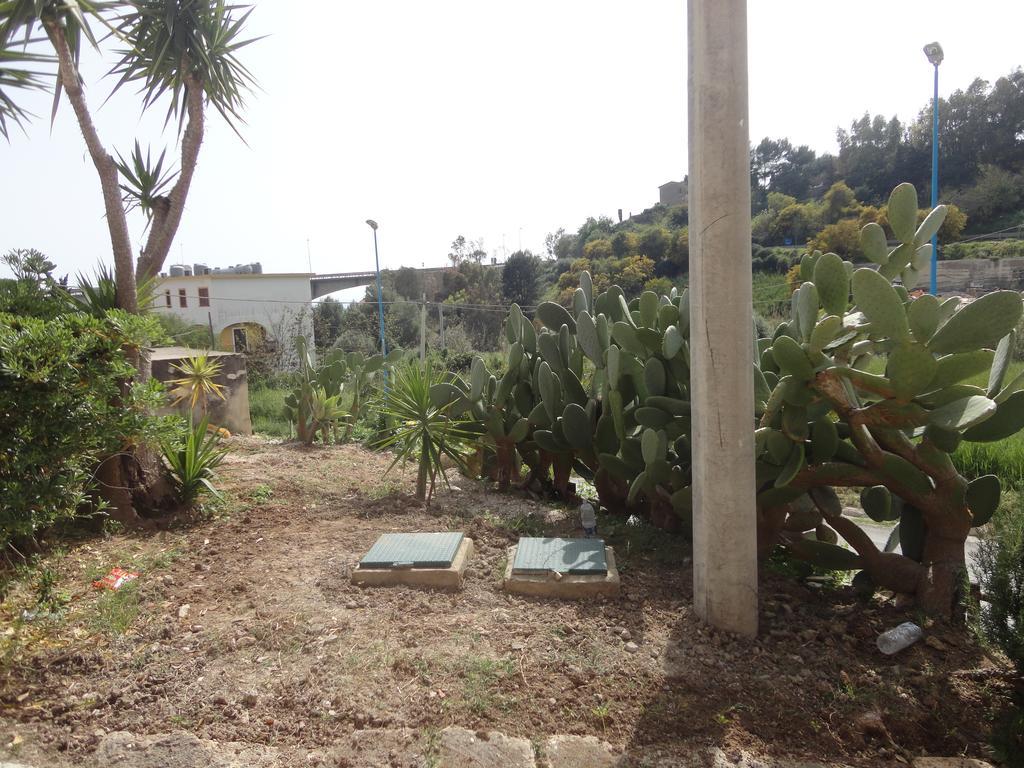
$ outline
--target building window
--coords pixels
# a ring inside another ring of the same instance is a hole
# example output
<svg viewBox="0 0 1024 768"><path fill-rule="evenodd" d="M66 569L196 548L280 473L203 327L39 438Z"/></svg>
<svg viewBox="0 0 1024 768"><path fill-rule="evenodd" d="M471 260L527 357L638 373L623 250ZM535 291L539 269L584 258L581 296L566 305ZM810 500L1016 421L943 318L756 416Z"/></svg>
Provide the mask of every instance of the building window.
<svg viewBox="0 0 1024 768"><path fill-rule="evenodd" d="M172 304L171 294L170 290L165 290L165 302L167 308L171 308Z"/></svg>
<svg viewBox="0 0 1024 768"><path fill-rule="evenodd" d="M181 308L187 308L187 302L186 289L183 288L178 290L179 300L179 304Z"/></svg>
<svg viewBox="0 0 1024 768"><path fill-rule="evenodd" d="M209 289L205 287L199 287L198 290L198 299L200 307L210 307L209 294Z"/></svg>

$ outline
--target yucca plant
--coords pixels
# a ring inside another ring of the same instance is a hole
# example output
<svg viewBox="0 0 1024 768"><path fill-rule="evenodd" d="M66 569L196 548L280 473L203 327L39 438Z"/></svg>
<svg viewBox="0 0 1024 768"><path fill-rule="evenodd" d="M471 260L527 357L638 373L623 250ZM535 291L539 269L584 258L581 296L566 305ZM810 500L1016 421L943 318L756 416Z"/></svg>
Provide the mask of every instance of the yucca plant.
<svg viewBox="0 0 1024 768"><path fill-rule="evenodd" d="M222 364L219 359L210 357L205 353L183 359L180 363L171 367L183 375L171 381L176 387L171 393L176 397L172 404L176 405L188 401L194 422L197 407L203 420L207 420L207 410L210 399L214 397L225 399L224 386L216 381L222 370Z"/></svg>
<svg viewBox="0 0 1024 768"><path fill-rule="evenodd" d="M114 273L106 264L100 264L91 278L82 273L78 273L77 278L80 295L68 294L68 304L71 309L82 311L97 317L103 317L106 312L119 306L116 281ZM135 283L136 301L139 312L145 312L153 308L156 295L156 280L152 278L145 278Z"/></svg>
<svg viewBox="0 0 1024 768"><path fill-rule="evenodd" d="M415 461L418 466L416 496L429 505L438 473L447 481L441 467L442 456L447 456L459 466L463 466L467 443L475 437L468 422L454 413L458 395L449 402L436 402L431 396L431 387L446 380L428 363L409 362L394 368L386 389L382 387L377 394L377 409L393 427L392 431L376 443L376 447L392 449L395 455L388 472L400 463Z"/></svg>
<svg viewBox="0 0 1024 768"><path fill-rule="evenodd" d="M184 440L166 441L162 443L162 452L170 473L171 481L178 499L183 506L191 507L203 493L207 492L219 497L219 493L212 482L215 476L215 470L222 462L227 452L226 448L221 445L221 438L217 432L208 433L208 421L204 417L199 423L189 427L185 432Z"/></svg>

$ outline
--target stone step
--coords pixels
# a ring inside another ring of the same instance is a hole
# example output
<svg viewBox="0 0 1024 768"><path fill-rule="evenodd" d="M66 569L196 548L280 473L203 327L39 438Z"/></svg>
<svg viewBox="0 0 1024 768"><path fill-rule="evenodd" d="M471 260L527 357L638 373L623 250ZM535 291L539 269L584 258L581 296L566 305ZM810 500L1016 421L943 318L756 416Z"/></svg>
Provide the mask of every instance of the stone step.
<svg viewBox="0 0 1024 768"><path fill-rule="evenodd" d="M848 768L838 763L756 757L742 752L728 753L718 748L704 748L682 752L678 748L656 747L626 754L594 736L554 735L536 745L528 739L491 731L486 732L451 726L435 733L405 728L362 729L329 748L274 747L244 742L219 742L199 738L182 730L154 736L117 732L105 736L87 765L94 768L289 768L298 765L340 765L362 768L389 766L396 768L608 768L620 768L638 759L651 768ZM919 757L912 761L913 768L992 768L985 761L960 758ZM0 768L33 768L19 763L0 762Z"/></svg>

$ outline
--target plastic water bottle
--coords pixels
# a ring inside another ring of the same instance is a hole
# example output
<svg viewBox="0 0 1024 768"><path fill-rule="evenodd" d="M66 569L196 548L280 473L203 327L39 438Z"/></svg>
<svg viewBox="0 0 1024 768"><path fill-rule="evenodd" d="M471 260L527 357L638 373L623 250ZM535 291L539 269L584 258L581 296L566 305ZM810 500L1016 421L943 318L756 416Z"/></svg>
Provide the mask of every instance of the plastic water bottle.
<svg viewBox="0 0 1024 768"><path fill-rule="evenodd" d="M581 523L584 533L586 537L592 537L596 535L597 529L597 521L594 507L588 502L584 501L579 507Z"/></svg>
<svg viewBox="0 0 1024 768"><path fill-rule="evenodd" d="M881 634L877 639L877 646L882 653L888 655L893 655L915 643L924 635L921 627L912 622L906 622Z"/></svg>

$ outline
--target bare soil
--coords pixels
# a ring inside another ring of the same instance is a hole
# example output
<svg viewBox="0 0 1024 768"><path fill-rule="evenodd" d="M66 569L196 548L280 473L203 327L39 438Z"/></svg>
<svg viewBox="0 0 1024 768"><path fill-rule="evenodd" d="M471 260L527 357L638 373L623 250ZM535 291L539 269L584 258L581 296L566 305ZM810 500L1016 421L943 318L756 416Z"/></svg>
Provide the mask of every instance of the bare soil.
<svg viewBox="0 0 1024 768"><path fill-rule="evenodd" d="M355 446L313 448L252 438L231 438L232 451L220 474L226 498L210 518L145 536L99 535L53 553L15 581L0 607L0 755L49 766L80 764L111 730L153 735L181 728L205 739L312 749L335 744L360 728L412 728L427 737L450 724L532 738L537 743L556 733L597 735L639 760L646 754L668 755L710 745L770 757L795 757L869 766L924 754L987 757L988 724L1010 693L995 662L961 629L928 625L926 639L891 659L875 649L877 633L915 617L880 599L861 601L848 589L806 584L765 572L761 587L761 638L751 642L708 629L693 614L688 544L645 527L602 519L601 532L616 549L622 580L621 597L592 603L569 603L509 596L499 585L508 547L522 534L573 534L576 514L513 494L498 494L453 474L453 489L440 488L427 511L411 497L413 472L385 474L388 458ZM463 529L477 544L464 591L456 593L352 586L348 572L381 532ZM138 581L116 593L94 589L89 583L115 565L140 570ZM54 616L23 617L43 593L68 599ZM57 579L48 593L40 581L45 568Z"/></svg>

